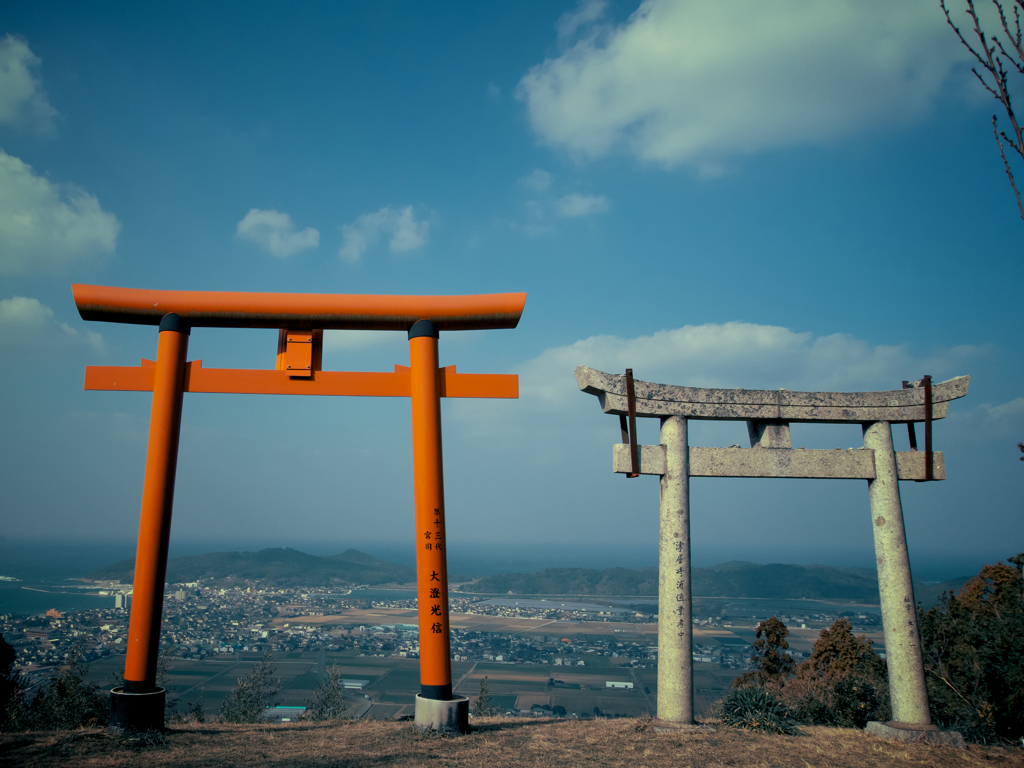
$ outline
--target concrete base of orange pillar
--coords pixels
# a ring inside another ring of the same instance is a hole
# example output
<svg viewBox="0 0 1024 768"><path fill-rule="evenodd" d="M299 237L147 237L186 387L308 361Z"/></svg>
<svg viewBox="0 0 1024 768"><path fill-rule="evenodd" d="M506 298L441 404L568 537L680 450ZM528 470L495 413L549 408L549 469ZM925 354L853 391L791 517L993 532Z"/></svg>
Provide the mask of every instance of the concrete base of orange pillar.
<svg viewBox="0 0 1024 768"><path fill-rule="evenodd" d="M469 706L469 698L464 696L456 696L450 701L426 699L416 694L415 701L415 714L414 723L416 727L425 730L466 733L470 731L468 722Z"/></svg>
<svg viewBox="0 0 1024 768"><path fill-rule="evenodd" d="M125 693L121 687L111 690L109 730L117 734L163 730L166 693L162 687L148 693Z"/></svg>

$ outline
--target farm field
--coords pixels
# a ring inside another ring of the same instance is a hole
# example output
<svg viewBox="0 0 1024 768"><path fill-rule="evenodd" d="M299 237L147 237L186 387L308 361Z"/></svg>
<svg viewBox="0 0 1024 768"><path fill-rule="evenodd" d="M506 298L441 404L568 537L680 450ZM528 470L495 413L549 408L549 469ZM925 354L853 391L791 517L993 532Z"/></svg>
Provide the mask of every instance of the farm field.
<svg viewBox="0 0 1024 768"><path fill-rule="evenodd" d="M607 657L595 657L608 666L589 665L585 667L459 662L451 664L456 693L468 696L473 707L482 678L486 675L493 706L503 710L528 710L533 706L563 706L568 713L592 714L596 706L603 713L635 717L656 707L657 670L613 667ZM417 659L356 657L348 653L326 653L326 664L338 663L345 678L369 680L364 690L345 692L350 701L360 700L372 705L364 717L384 718L413 713L413 698L420 688ZM257 654L241 654L237 660L231 657L200 661L171 659L164 687L179 700L178 709L183 712L197 702L208 712L215 713L241 676L251 673ZM312 697L317 684L317 652L306 652L275 660L276 676L281 679L281 690L275 702L283 705L300 706ZM718 665L695 663L695 706L698 713L708 713L727 692L736 670L721 670ZM113 656L91 663L88 679L109 690L115 675L123 668L124 656ZM605 686L607 681L634 682L634 689L610 689ZM548 685L551 677L568 687Z"/></svg>
<svg viewBox="0 0 1024 768"><path fill-rule="evenodd" d="M469 697L473 707L483 676L488 677L488 690L494 706L504 709L528 710L534 706L563 706L568 713L593 714L595 707L605 714L634 717L656 710L657 670L614 667L574 667L547 665L516 665L480 662L457 688L456 692ZM694 666L695 707L698 714L709 714L729 690L732 679L740 673L736 670L722 670L718 665L697 662ZM606 687L607 681L634 682L633 689L615 689ZM549 678L559 681L562 685L548 686Z"/></svg>
<svg viewBox="0 0 1024 768"><path fill-rule="evenodd" d="M529 710L532 706L564 707L568 713L592 714L596 708L603 713L636 716L657 709L657 669L633 669L621 666L625 659L595 654L576 653L566 657L566 665L452 662L454 692L468 696L473 704L485 675L493 705L502 710ZM360 716L375 718L411 714L419 684L419 660L397 657L360 656L354 651L326 652L326 665L339 664L345 678L369 681L363 690L346 692L350 700L361 702ZM452 627L501 634L511 634L547 641L563 638L582 646L611 642L657 645L657 624L647 623L548 620L452 613ZM249 674L259 654L245 652L237 656L219 656L203 661L171 659L164 685L179 701L179 712L199 702L207 712L216 712L241 675ZM274 702L284 705L301 706L311 699L319 682L316 651L297 651L274 660L282 688ZM416 611L397 608L354 609L332 616L275 619L274 624L368 625L417 623ZM736 670L722 670L717 664L695 663L695 706L698 713L708 714L727 693ZM754 638L753 625L724 628L694 628L695 644L747 649ZM93 662L89 679L108 689L123 664L123 655ZM809 650L821 631L793 629L790 636L791 651ZM607 688L607 681L634 683L632 690ZM549 678L561 681L561 685L549 685ZM575 666L576 659L583 659L586 666ZM879 634L867 636L878 643Z"/></svg>
<svg viewBox="0 0 1024 768"><path fill-rule="evenodd" d="M338 664L345 678L369 680L368 685L361 691L346 691L347 699L373 702L367 717L389 718L399 714L412 714L413 698L420 691L418 659L357 657L350 652L335 653L327 652L324 657L326 665ZM169 661L164 685L169 694L178 698L178 711L185 712L193 704L200 703L207 712L216 713L241 676L250 674L260 655L244 653L237 659L233 656L200 661L173 659ZM318 681L316 671L318 652L289 653L285 658L275 659L275 677L280 678L281 689L274 703L287 706L301 706L313 697ZM91 663L88 680L109 689L115 676L123 670L124 656L113 656ZM452 662L453 679L457 680L473 667L471 662Z"/></svg>
<svg viewBox="0 0 1024 768"><path fill-rule="evenodd" d="M566 637L577 643L608 641L657 645L658 624L651 623L575 621L508 617L453 612L450 616L451 627L459 630L506 634L518 634L527 637ZM313 617L276 618L270 623L276 627L283 627L286 623L324 626L362 624L368 625L401 623L416 624L418 615L414 609L392 608L348 609L333 615ZM747 644L753 642L755 624L725 628L693 627L694 643L713 646L730 644L722 640L741 640ZM809 652L820 634L820 628L803 629L790 627L789 643L792 651ZM874 643L876 650L883 647L881 628L877 631L864 633Z"/></svg>

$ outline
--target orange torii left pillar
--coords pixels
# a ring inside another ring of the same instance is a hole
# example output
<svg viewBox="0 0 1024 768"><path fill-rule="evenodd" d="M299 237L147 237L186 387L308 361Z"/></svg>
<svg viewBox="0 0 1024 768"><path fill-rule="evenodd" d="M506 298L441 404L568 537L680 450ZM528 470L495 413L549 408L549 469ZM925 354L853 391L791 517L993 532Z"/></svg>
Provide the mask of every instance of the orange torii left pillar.
<svg viewBox="0 0 1024 768"><path fill-rule="evenodd" d="M523 293L470 296L388 296L160 291L74 285L75 300L83 319L154 325L160 328L157 360L134 367L86 367L86 389L154 392L124 686L111 692L111 729L117 731L162 728L164 691L156 686L156 670L183 393L192 392L410 397L412 409L421 689L415 700L415 721L420 728L468 730L468 698L452 692L440 408L440 397L518 398L517 375L459 374L454 367L438 368L439 331L516 327L527 297ZM410 366L386 373L321 371L320 347L323 329L405 330L409 336ZM201 361L185 362L189 328L202 327L279 328L276 370L203 369Z"/></svg>

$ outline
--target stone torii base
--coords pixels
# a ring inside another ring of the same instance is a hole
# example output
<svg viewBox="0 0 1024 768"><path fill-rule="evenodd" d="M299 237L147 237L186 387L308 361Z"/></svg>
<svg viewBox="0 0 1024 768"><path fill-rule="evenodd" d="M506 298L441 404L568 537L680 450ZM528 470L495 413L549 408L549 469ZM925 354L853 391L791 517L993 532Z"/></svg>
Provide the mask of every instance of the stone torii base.
<svg viewBox="0 0 1024 768"><path fill-rule="evenodd" d="M660 487L658 719L686 726L694 724L693 689L689 477L760 477L862 479L868 480L893 722L873 725L872 732L910 734L932 741L939 732L931 723L898 480L945 479L943 453L930 450L930 422L947 415L950 401L966 395L970 377L959 377L932 387L929 379L922 380L926 385L885 392L852 393L706 389L633 381L631 369L621 377L581 366L575 370L579 389L598 397L603 412L620 416L625 443L614 446L613 471L635 477L641 474L659 475ZM860 423L865 447L854 450L793 450L789 424L794 423ZM751 448L689 447L688 420L746 420ZM926 421L927 451L894 452L890 423L910 423ZM661 420L660 445L636 446L636 417L656 417Z"/></svg>

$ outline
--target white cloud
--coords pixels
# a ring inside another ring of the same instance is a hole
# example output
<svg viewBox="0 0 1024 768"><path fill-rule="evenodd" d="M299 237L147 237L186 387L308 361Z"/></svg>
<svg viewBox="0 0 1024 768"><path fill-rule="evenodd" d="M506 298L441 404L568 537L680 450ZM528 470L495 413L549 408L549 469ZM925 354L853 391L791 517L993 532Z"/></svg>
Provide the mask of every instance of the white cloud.
<svg viewBox="0 0 1024 768"><path fill-rule="evenodd" d="M556 24L559 42L563 46L575 35L578 29L596 24L603 16L608 4L605 0L581 0L575 11L563 14Z"/></svg>
<svg viewBox="0 0 1024 768"><path fill-rule="evenodd" d="M905 346L873 345L845 334L818 336L781 327L735 322L662 330L651 335L630 339L600 335L548 350L519 368L524 380L521 390L532 392L543 401L563 401L579 394L572 375L576 366L585 365L614 373L633 367L636 378L648 381L689 386L760 389L782 388L809 391L851 391L900 388L902 379L916 379L922 371L929 371L939 380L963 374L968 363L987 352L985 348L964 346L949 348L927 357L916 356Z"/></svg>
<svg viewBox="0 0 1024 768"><path fill-rule="evenodd" d="M361 215L351 224L341 226L343 242L338 254L342 259L352 262L358 261L367 249L375 245L381 234L390 234L389 249L393 252L405 252L415 250L426 244L428 238L430 224L426 221L416 221L412 206L399 209L386 206L375 212Z"/></svg>
<svg viewBox="0 0 1024 768"><path fill-rule="evenodd" d="M608 199L604 196L587 196L573 193L561 198L558 202L558 214L563 217L577 217L606 212L609 207Z"/></svg>
<svg viewBox="0 0 1024 768"><path fill-rule="evenodd" d="M100 334L89 331L81 333L65 323L56 323L52 309L32 298L15 296L9 299L0 300L0 349L5 352L16 351L35 353L61 351L70 347L87 346L99 353L105 352L105 344Z"/></svg>
<svg viewBox="0 0 1024 768"><path fill-rule="evenodd" d="M499 86L493 82L489 82L487 86L487 95L490 100L496 102L500 100L501 96L501 90Z"/></svg>
<svg viewBox="0 0 1024 768"><path fill-rule="evenodd" d="M1017 398L1006 403L994 406L987 404L980 406L987 412L988 418L997 421L1002 421L1008 419L1018 419L1024 416L1024 398Z"/></svg>
<svg viewBox="0 0 1024 768"><path fill-rule="evenodd" d="M58 114L50 104L35 74L41 62L31 51L25 41L8 34L0 42L0 125L8 125L50 136L54 131L54 121Z"/></svg>
<svg viewBox="0 0 1024 768"><path fill-rule="evenodd" d="M1008 440L1012 445L1020 441L1021 430L1024 425L1024 396L1001 404L981 403L966 411L959 411L951 415L950 421L959 427L959 434L965 438L975 440L996 437Z"/></svg>
<svg viewBox="0 0 1024 768"><path fill-rule="evenodd" d="M287 258L306 248L318 247L320 235L317 229L309 228L296 232L290 215L273 210L263 210L252 208L237 225L236 236L254 244L278 258Z"/></svg>
<svg viewBox="0 0 1024 768"><path fill-rule="evenodd" d="M871 127L911 122L926 115L955 65L966 57L932 0L833 0L809 4L806 0L691 2L679 0L647 0L620 26L598 25L604 5L590 2L558 22L562 53L535 66L521 79L516 96L527 104L531 125L543 143L583 158L600 156L620 148L641 159L669 165L688 163L711 174L730 156L802 143L826 143Z"/></svg>
<svg viewBox="0 0 1024 768"><path fill-rule="evenodd" d="M72 264L95 255L114 251L121 224L113 214L103 211L96 197L71 184L55 184L35 174L30 166L0 150L0 274L19 274L61 271Z"/></svg>
<svg viewBox="0 0 1024 768"><path fill-rule="evenodd" d="M536 192L542 192L546 190L550 187L552 180L552 174L543 169L537 168L526 176L519 179L519 184Z"/></svg>

